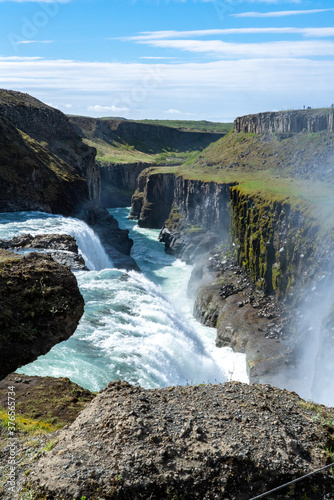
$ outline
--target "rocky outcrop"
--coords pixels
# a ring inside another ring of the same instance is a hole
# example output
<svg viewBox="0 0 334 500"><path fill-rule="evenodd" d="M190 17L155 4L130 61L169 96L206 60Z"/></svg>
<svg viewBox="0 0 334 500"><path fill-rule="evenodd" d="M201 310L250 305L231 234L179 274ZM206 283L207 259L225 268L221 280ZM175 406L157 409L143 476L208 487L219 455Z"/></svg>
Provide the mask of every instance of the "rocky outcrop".
<svg viewBox="0 0 334 500"><path fill-rule="evenodd" d="M130 163L128 164L115 164L107 166L100 166L101 182L101 203L108 208L119 207L127 207L131 205L131 198L137 187L137 179L141 172L150 166L148 163Z"/></svg>
<svg viewBox="0 0 334 500"><path fill-rule="evenodd" d="M307 110L272 112L259 113L252 115L248 115L237 118L234 123L234 130L239 133L240 132L260 134L267 133L293 133L306 132L310 133L324 131L334 132L334 109L316 109L312 110L308 109Z"/></svg>
<svg viewBox="0 0 334 500"><path fill-rule="evenodd" d="M99 205L100 201L100 178L99 169L95 161L96 150L84 144L80 136L76 132L68 117L61 112L43 103L29 95L14 91L0 90L0 114L4 117L15 127L41 145L46 150L73 169L75 173L86 181L88 192L87 198L95 205Z"/></svg>
<svg viewBox="0 0 334 500"><path fill-rule="evenodd" d="M216 346L221 347L231 346L234 351L245 353L247 362L247 370L251 381L257 383L277 383L278 376L291 365L291 343L287 341L287 319L283 314L283 306L272 296L268 296L262 289L257 289L254 282L246 271L239 267L235 259L228 256L227 248L216 247L211 252L210 257L204 256L194 269L189 284L188 293L195 296L194 313L195 317L204 324L217 329Z"/></svg>
<svg viewBox="0 0 334 500"><path fill-rule="evenodd" d="M70 119L79 134L83 137L89 139L99 139L111 144L115 142L128 145L133 146L138 150L147 153L159 153L166 150L188 151L192 149L203 149L213 142L218 140L224 133L194 132L180 130L176 128L166 126L138 123L130 120L114 119L102 119L83 117L71 116Z"/></svg>
<svg viewBox="0 0 334 500"><path fill-rule="evenodd" d="M333 444L333 427L329 423L333 418L333 410L306 403L295 394L270 387L230 383L223 385L173 387L156 390L147 390L132 386L125 382L113 382L108 385L79 416L75 422L61 433L51 451L45 452L26 474L26 486L35 500L45 498L108 498L117 500L150 499L155 500L176 498L245 500L314 471L330 463L330 448ZM302 500L306 495L311 500L332 499L334 480L329 468L293 485L293 490L287 488L275 494L277 499L284 499L292 490L293 498ZM11 498L4 492L4 500Z"/></svg>
<svg viewBox="0 0 334 500"><path fill-rule="evenodd" d="M0 367L0 380L19 367L35 360L39 356L46 353L56 344L67 339L73 334L84 311L84 301L79 291L75 277L68 268L57 263L50 257L34 253L22 257L3 250L0 253L0 322L1 326L0 343L1 362Z"/></svg>
<svg viewBox="0 0 334 500"><path fill-rule="evenodd" d="M83 257L79 255L78 248L74 237L69 235L53 234L45 234L34 236L28 234L25 234L15 237L10 240L0 240L0 248L13 251L24 250L43 250L43 253L51 256L56 262L69 267L73 270L89 270L85 265Z"/></svg>

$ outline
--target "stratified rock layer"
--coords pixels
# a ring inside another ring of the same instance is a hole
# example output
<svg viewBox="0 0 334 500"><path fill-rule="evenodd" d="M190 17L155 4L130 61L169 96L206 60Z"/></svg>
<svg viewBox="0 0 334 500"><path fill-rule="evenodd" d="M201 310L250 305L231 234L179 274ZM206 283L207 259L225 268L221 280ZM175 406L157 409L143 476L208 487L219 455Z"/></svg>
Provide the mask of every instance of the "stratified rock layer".
<svg viewBox="0 0 334 500"><path fill-rule="evenodd" d="M239 117L234 121L234 128L236 132L254 133L258 134L265 133L294 133L305 132L310 133L324 131L334 132L334 109L316 109L312 110L308 109L307 110L272 112L261 113Z"/></svg>
<svg viewBox="0 0 334 500"><path fill-rule="evenodd" d="M333 443L333 428L324 424L325 418L331 418L333 410L315 407L302 401L296 394L266 386L250 386L238 383L212 386L177 387L155 390L147 390L131 386L125 382L114 382L109 384L79 416L69 429L63 430L55 447L38 461L27 477L28 487L35 492L35 498L61 499L70 500L83 497L119 500L202 499L216 499L245 500L313 471L329 463L329 454L324 450ZM294 486L293 499L307 499L333 498L334 478L328 469ZM285 499L290 490L286 489L276 495L277 499ZM312 418L316 412L320 420Z"/></svg>
<svg viewBox="0 0 334 500"><path fill-rule="evenodd" d="M4 377L19 367L35 360L39 356L46 353L56 344L67 339L73 334L84 311L84 301L79 291L75 276L71 273L68 267L58 264L50 257L34 253L21 257L10 252L0 251L0 379Z"/></svg>

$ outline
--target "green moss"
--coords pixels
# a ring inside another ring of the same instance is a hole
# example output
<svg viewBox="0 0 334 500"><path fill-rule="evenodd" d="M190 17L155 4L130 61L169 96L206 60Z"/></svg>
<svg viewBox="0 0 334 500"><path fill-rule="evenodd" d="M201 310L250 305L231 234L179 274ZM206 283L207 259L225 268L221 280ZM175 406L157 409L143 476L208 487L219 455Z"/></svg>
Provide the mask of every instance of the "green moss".
<svg viewBox="0 0 334 500"><path fill-rule="evenodd" d="M22 431L31 435L41 434L46 433L54 432L58 428L53 425L44 421L32 419L21 415L15 414L15 432ZM1 426L8 429L8 425L13 421L8 417L8 412L4 411L0 409L0 416Z"/></svg>

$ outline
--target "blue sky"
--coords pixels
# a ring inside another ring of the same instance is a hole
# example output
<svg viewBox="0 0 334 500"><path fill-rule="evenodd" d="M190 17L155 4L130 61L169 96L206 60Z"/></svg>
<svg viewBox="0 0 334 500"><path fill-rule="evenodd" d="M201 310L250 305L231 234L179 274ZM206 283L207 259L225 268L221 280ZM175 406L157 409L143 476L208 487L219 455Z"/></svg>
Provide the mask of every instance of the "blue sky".
<svg viewBox="0 0 334 500"><path fill-rule="evenodd" d="M127 118L202 119L217 121L232 121L236 116L263 111L331 105L334 100L334 2L330 0L51 0L36 2L32 0L0 0L0 86L29 93L67 113L94 116L123 116Z"/></svg>

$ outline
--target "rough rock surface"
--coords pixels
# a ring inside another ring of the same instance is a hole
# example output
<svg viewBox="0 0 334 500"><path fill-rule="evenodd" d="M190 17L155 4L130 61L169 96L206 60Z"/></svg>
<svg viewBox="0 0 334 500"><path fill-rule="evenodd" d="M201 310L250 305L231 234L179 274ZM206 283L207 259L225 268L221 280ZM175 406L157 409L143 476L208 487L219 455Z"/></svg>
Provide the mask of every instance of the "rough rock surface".
<svg viewBox="0 0 334 500"><path fill-rule="evenodd" d="M34 236L29 234L25 234L13 238L10 240L0 240L0 248L14 251L26 249L43 250L47 250L44 253L52 257L58 263L68 266L73 270L89 270L86 266L83 258L78 252L78 247L73 236L62 234L45 234Z"/></svg>
<svg viewBox="0 0 334 500"><path fill-rule="evenodd" d="M267 133L293 133L306 132L310 133L324 131L334 132L334 109L317 109L311 110L307 110L272 112L259 113L252 115L248 115L237 118L234 123L234 128L236 132L256 133L256 134Z"/></svg>
<svg viewBox="0 0 334 500"><path fill-rule="evenodd" d="M73 500L81 497L126 500L209 499L246 500L331 463L329 450L333 443L333 410L305 403L296 394L266 386L250 386L239 383L229 383L225 385L173 387L156 390L147 390L131 386L125 382L113 382L108 385L79 416L75 422L61 433L54 448L44 454L27 475L25 486L36 494L32 498ZM282 499L288 495L297 500L305 498L316 500L334 498L334 477L328 469L276 494L275 498Z"/></svg>
<svg viewBox="0 0 334 500"><path fill-rule="evenodd" d="M248 373L251 381L257 383L275 382L275 376L287 368L291 354L291 347L287 342L286 318L283 313L283 306L272 296L267 296L263 290L258 290L249 275L237 265L235 259L227 258L218 248L214 248L210 257L204 256L194 269L188 288L188 294L196 297L194 308L194 316L205 325L217 328L216 346L220 347L231 346L234 351L246 353Z"/></svg>
<svg viewBox="0 0 334 500"><path fill-rule="evenodd" d="M19 367L35 360L39 356L46 353L56 344L67 339L73 334L84 311L84 301L79 291L76 279L68 267L58 264L49 256L33 253L22 257L3 250L0 253L0 351L1 355L0 372L0 380Z"/></svg>

